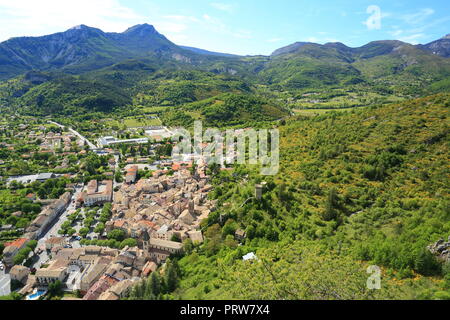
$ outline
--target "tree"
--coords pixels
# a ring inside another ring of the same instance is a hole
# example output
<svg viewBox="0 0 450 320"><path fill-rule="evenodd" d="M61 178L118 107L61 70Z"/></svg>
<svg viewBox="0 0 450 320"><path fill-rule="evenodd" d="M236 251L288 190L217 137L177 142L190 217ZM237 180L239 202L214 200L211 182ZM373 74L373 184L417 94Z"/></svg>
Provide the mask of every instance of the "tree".
<svg viewBox="0 0 450 320"><path fill-rule="evenodd" d="M19 265L21 264L27 259L31 252L32 251L31 248L27 247L24 248L20 250L19 251L14 258L13 261L15 265Z"/></svg>
<svg viewBox="0 0 450 320"><path fill-rule="evenodd" d="M235 221L231 219L230 219L226 222L225 226L222 229L222 235L224 238L228 235L234 235L238 227Z"/></svg>
<svg viewBox="0 0 450 320"><path fill-rule="evenodd" d="M337 192L335 188L331 188L328 195L325 205L325 211L323 214L323 218L325 221L329 221L333 220L337 218L337 213L336 209L338 205L338 201L339 199L337 195Z"/></svg>
<svg viewBox="0 0 450 320"><path fill-rule="evenodd" d="M237 240L236 242L234 238L232 235L227 235L224 242L224 245L230 248L237 248L238 246Z"/></svg>
<svg viewBox="0 0 450 320"><path fill-rule="evenodd" d="M183 251L187 254L189 255L193 251L194 247L192 240L190 238L186 239L183 243Z"/></svg>
<svg viewBox="0 0 450 320"><path fill-rule="evenodd" d="M224 279L228 279L225 289L229 291L231 296L237 299L250 300L254 299L313 300L349 300L390 298L400 291L399 287L383 281L382 290L371 290L367 288L367 276L366 267L348 255L339 255L333 251L323 251L318 243L298 241L288 245L280 243L273 247L257 251L258 261L237 261L233 267L225 270Z"/></svg>
<svg viewBox="0 0 450 320"><path fill-rule="evenodd" d="M116 229L108 233L107 238L111 240L122 241L124 240L126 235L124 230Z"/></svg>
<svg viewBox="0 0 450 320"><path fill-rule="evenodd" d="M123 181L123 177L120 171L121 170L119 170L115 172L115 181L118 183L122 183Z"/></svg>
<svg viewBox="0 0 450 320"><path fill-rule="evenodd" d="M172 292L177 288L178 284L178 270L176 262L173 262L169 260L166 268L165 277L165 281L168 293Z"/></svg>
<svg viewBox="0 0 450 320"><path fill-rule="evenodd" d="M88 219L87 217L84 221L84 225L85 227L90 228L95 222L94 218L90 217Z"/></svg>
<svg viewBox="0 0 450 320"><path fill-rule="evenodd" d="M120 247L122 249L128 246L129 247L137 247L138 244L136 240L131 238L127 239L126 239L121 242Z"/></svg>
<svg viewBox="0 0 450 320"><path fill-rule="evenodd" d="M12 292L10 295L6 296L0 297L0 300L7 301L5 300L16 301L22 300L23 296L16 292Z"/></svg>
<svg viewBox="0 0 450 320"><path fill-rule="evenodd" d="M153 272L151 275L150 280L150 285L152 293L156 296L160 296L159 295L161 292L161 279L158 273L157 272Z"/></svg>
<svg viewBox="0 0 450 320"><path fill-rule="evenodd" d="M171 238L171 241L176 242L182 242L178 235L174 234L173 234Z"/></svg>
<svg viewBox="0 0 450 320"><path fill-rule="evenodd" d="M32 240L27 243L27 247L31 249L31 251L34 251L36 248L38 244L38 241L34 240Z"/></svg>
<svg viewBox="0 0 450 320"><path fill-rule="evenodd" d="M58 280L54 282L49 284L48 289L48 291L50 298L62 296L63 295L63 291L62 289L63 285L61 281Z"/></svg>
<svg viewBox="0 0 450 320"><path fill-rule="evenodd" d="M84 227L86 228L82 228L79 230L79 234L83 237L86 237L90 230L88 229L90 228L88 228Z"/></svg>
<svg viewBox="0 0 450 320"><path fill-rule="evenodd" d="M435 257L427 250L425 249L420 251L420 252L416 257L414 264L415 262L415 270L419 273L423 275L428 276L437 275L441 273L441 266Z"/></svg>
<svg viewBox="0 0 450 320"><path fill-rule="evenodd" d="M205 246L206 250L209 255L213 255L217 253L220 248L222 242L222 238L221 229L219 224L215 224L208 228L206 232L205 231L205 236L207 239Z"/></svg>
<svg viewBox="0 0 450 320"><path fill-rule="evenodd" d="M94 232L101 234L104 232L105 228L105 226L103 222L100 222L96 227L94 230Z"/></svg>

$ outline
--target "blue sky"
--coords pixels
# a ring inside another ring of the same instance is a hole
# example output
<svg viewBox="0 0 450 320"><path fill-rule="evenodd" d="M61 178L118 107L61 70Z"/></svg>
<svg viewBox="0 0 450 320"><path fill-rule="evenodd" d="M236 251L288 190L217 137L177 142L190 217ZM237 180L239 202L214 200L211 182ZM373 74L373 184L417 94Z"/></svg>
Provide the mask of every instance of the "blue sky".
<svg viewBox="0 0 450 320"><path fill-rule="evenodd" d="M339 41L353 47L360 46L374 40L397 39L412 43L427 43L450 33L450 1L446 0L433 1L405 0L376 1L326 0L317 1L297 0L183 0L79 0L75 1L57 0L0 0L0 42L16 36L37 36L62 31L79 24L84 24L107 31L121 32L130 26L141 23L149 23L175 43L216 51L240 54L269 54L276 49L297 41L306 41L322 43Z"/></svg>

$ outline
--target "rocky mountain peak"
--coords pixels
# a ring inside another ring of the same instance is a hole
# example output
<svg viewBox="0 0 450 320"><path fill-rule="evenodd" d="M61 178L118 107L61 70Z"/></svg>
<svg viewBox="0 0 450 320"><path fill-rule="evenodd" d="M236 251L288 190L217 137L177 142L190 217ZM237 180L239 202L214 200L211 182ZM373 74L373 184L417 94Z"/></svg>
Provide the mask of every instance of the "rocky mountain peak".
<svg viewBox="0 0 450 320"><path fill-rule="evenodd" d="M144 36L150 34L158 34L158 33L154 27L153 25L150 25L146 23L142 24L136 25L126 30L124 33L129 35L131 34L135 35Z"/></svg>

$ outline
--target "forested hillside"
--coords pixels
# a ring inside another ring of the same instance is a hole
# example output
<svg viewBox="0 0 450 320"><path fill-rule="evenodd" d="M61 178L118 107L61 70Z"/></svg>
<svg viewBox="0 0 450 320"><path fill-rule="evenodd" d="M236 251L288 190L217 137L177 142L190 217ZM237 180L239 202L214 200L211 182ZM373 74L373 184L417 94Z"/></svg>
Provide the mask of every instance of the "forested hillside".
<svg viewBox="0 0 450 320"><path fill-rule="evenodd" d="M182 298L233 298L237 299L282 298L302 299L427 298L448 296L450 282L448 266L444 267L425 248L439 239L447 239L450 229L448 151L448 109L450 105L450 96L445 94L342 114L332 113L312 118L298 118L290 120L282 127L281 170L276 177L263 178L251 169L238 168L231 172L217 172L214 180L215 188L211 197L218 199L221 209L209 217L205 223L207 242L179 261L182 276L179 289L175 294ZM383 267L383 289L377 293L365 291L366 269L370 263ZM244 202L253 195L255 183L267 182L261 202ZM237 228L245 229L248 237L243 246L239 246L232 236ZM242 255L253 251L263 262L242 262Z"/></svg>
<svg viewBox="0 0 450 320"><path fill-rule="evenodd" d="M296 43L277 50L270 56L249 56L245 57L212 53L205 51L177 46L155 30L153 26L145 24L135 26L122 33L106 33L98 29L82 26L49 36L33 38L15 38L0 44L0 64L5 66L0 85L0 98L18 109L30 110L42 114L68 114L79 108L83 112L99 112L110 113L118 108L124 110L134 107L172 107L197 102L227 93L256 95L293 108L344 108L413 98L434 93L445 92L449 90L450 63L444 51L449 40L445 37L427 46L416 46L399 41L375 41L358 48L351 48L341 43L328 43L324 45L309 43ZM180 111L176 108L168 111Z"/></svg>
<svg viewBox="0 0 450 320"><path fill-rule="evenodd" d="M252 124L257 125L258 122L277 120L290 115L288 111L280 107L277 103L268 101L265 99L250 95L236 94L227 93L193 103L187 104L173 110L163 113L162 118L165 123L172 126L191 126L195 120L202 120L204 124L210 127L219 127L241 125L251 126Z"/></svg>

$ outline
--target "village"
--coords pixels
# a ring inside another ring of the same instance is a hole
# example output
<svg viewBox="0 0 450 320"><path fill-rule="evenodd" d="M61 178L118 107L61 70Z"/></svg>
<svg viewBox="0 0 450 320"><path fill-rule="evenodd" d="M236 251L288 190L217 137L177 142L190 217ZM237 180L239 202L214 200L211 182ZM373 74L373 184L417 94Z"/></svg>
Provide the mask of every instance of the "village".
<svg viewBox="0 0 450 320"><path fill-rule="evenodd" d="M84 183L73 184L56 200L49 202L26 229L20 238L6 244L3 253L3 262L9 271L2 278L3 294L9 294L10 282L17 284L21 288L17 292L29 300L42 299L54 283L61 283L64 292L77 294L77 299L92 300L116 300L124 298L135 284L159 268L169 257L183 254L184 241L199 244L204 240L200 224L216 209L215 201L208 200L208 194L212 189L207 173L207 166L205 160L176 162L169 160L157 161L151 166L137 158L127 158L123 169L119 168L119 154L112 148L97 148L93 152L109 158L108 167L112 173L109 179L100 180L94 179ZM78 142L78 147L90 145L82 136L69 131L68 135L54 134L32 136L42 142L41 148L44 152L48 149L65 148L64 152L70 152L68 143ZM110 211L103 222L95 221L86 228L71 217L104 212L103 205ZM49 173L10 179L25 184L57 178L55 174ZM119 233L123 245L109 246L91 244L89 240L111 239L110 235ZM109 136L99 140L99 146L112 147L118 142ZM150 133L157 134L163 139L168 137L170 131L154 127ZM25 265L17 258L25 253L34 258L32 264ZM127 140L120 143L140 145L149 141ZM117 170L124 176L119 182L112 177ZM149 173L141 177L142 172ZM83 229L90 230L87 234Z"/></svg>

